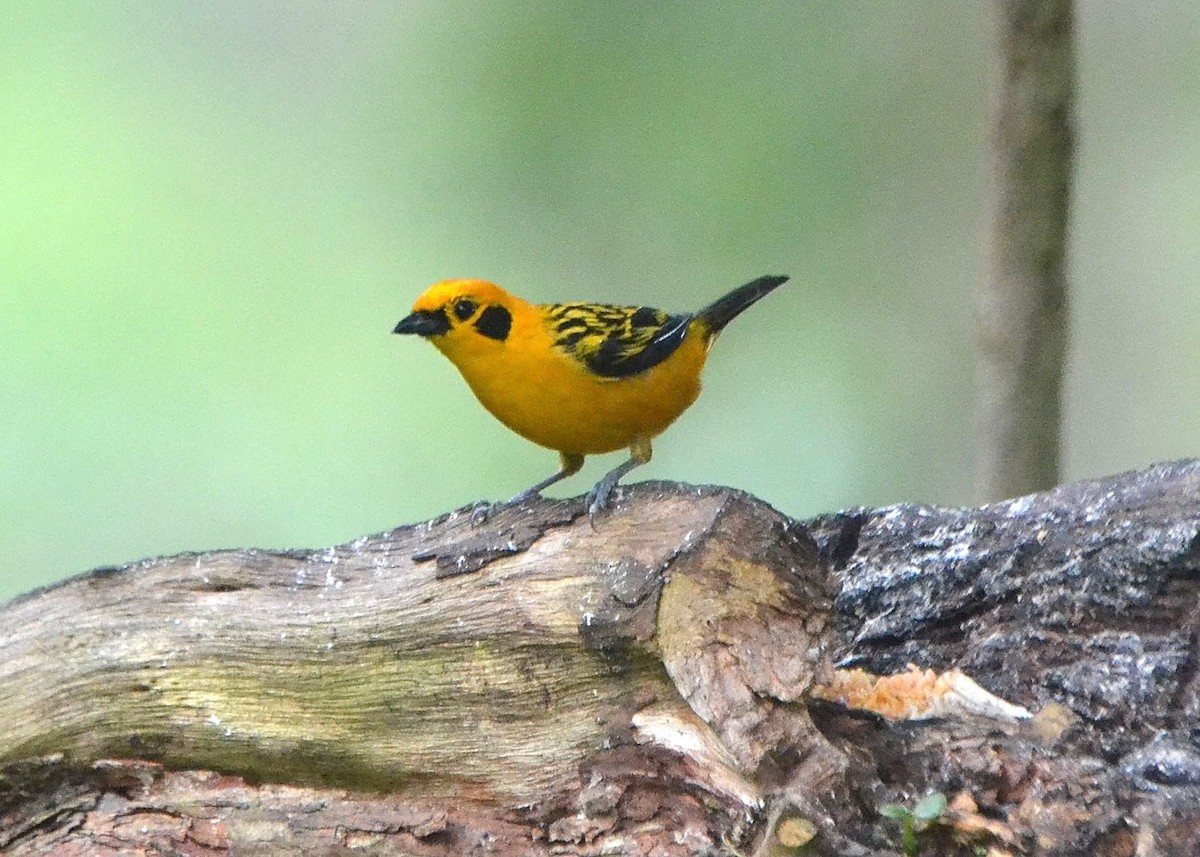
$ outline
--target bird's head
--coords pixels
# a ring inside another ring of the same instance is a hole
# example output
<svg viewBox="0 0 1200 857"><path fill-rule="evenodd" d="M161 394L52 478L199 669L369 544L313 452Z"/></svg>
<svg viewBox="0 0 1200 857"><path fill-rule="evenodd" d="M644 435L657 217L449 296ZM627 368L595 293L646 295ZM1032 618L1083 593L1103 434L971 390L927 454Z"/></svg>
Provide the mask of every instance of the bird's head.
<svg viewBox="0 0 1200 857"><path fill-rule="evenodd" d="M399 334L416 334L426 338L443 348L443 340L483 337L495 341L503 342L510 332L513 315L512 308L517 299L493 283L477 279L455 279L437 283L421 294L413 305L411 313L397 324L393 332Z"/></svg>

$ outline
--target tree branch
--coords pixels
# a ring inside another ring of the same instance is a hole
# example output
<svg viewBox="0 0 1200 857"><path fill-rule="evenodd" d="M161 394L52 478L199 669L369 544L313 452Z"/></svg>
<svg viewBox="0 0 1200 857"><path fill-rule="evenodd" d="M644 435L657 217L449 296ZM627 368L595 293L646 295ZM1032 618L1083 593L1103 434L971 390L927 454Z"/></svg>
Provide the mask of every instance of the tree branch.
<svg viewBox="0 0 1200 857"><path fill-rule="evenodd" d="M1075 67L1072 0L1004 0L996 3L998 56L991 127L986 266L978 307L978 336L980 355L976 475L977 497L983 502L1045 489L1059 482L1061 385L1068 330L1066 263L1070 185L1074 139L1073 126Z"/></svg>

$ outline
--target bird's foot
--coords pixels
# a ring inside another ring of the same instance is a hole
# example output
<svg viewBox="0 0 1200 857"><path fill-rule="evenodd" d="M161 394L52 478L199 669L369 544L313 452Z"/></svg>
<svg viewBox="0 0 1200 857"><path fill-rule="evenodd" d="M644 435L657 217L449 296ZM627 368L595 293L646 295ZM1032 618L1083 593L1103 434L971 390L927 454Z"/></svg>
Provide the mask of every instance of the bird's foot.
<svg viewBox="0 0 1200 857"><path fill-rule="evenodd" d="M472 526L479 526L488 521L494 512L506 508L520 505L533 498L541 499L540 490L535 486L520 493L505 501L480 501L472 507L471 518Z"/></svg>
<svg viewBox="0 0 1200 857"><path fill-rule="evenodd" d="M607 507L611 494L618 483L630 470L648 461L650 456L648 443L643 451L639 446L640 455L636 454L626 461L606 474L588 493L586 499L589 522L595 530L595 517L597 513Z"/></svg>
<svg viewBox="0 0 1200 857"><path fill-rule="evenodd" d="M594 486L585 497L589 523L595 530L595 519L597 514L608 507L611 496L621 474L617 474L615 478L608 478L614 474L609 474Z"/></svg>
<svg viewBox="0 0 1200 857"><path fill-rule="evenodd" d="M488 501L479 501L471 508L470 522L472 527L477 527L487 522L496 506L500 504Z"/></svg>
<svg viewBox="0 0 1200 857"><path fill-rule="evenodd" d="M531 499L536 498L541 499L540 487L535 486L522 491L500 505L506 506L519 505Z"/></svg>

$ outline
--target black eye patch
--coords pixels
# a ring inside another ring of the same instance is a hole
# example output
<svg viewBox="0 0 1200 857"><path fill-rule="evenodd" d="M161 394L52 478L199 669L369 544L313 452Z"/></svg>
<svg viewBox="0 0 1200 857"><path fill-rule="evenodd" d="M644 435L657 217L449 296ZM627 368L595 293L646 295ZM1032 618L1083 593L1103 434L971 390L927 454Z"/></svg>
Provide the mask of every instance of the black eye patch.
<svg viewBox="0 0 1200 857"><path fill-rule="evenodd" d="M464 298L457 301L454 306L453 311L459 320L465 321L471 317L476 311L476 305L474 301Z"/></svg>
<svg viewBox="0 0 1200 857"><path fill-rule="evenodd" d="M503 341L508 337L512 323L512 317L509 311L502 306L492 305L484 309L474 324L475 329L483 335L498 341Z"/></svg>

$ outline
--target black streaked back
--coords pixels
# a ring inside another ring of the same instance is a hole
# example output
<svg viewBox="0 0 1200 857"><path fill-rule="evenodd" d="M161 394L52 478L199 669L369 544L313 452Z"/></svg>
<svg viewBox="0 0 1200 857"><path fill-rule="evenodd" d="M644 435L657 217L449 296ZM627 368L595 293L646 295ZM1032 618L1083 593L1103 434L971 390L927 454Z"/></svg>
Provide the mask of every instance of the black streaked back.
<svg viewBox="0 0 1200 857"><path fill-rule="evenodd" d="M615 379L632 376L645 371L660 363L672 354L685 339L692 316L687 314L669 315L663 311L647 307L627 307L586 304L559 304L546 307L548 321L557 346L570 356L584 363L590 371L600 376Z"/></svg>

